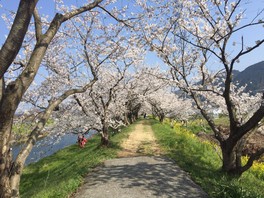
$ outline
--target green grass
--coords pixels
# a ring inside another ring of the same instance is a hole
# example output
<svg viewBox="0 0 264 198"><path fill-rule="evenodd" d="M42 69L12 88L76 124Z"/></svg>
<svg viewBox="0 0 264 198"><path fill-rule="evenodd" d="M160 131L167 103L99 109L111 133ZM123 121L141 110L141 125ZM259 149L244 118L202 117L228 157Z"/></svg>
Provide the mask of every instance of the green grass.
<svg viewBox="0 0 264 198"><path fill-rule="evenodd" d="M212 131L208 124L207 125L206 121L203 121L201 124L199 121L195 120L196 121L192 121L187 124L187 126L183 126L183 128L185 128L190 131L191 131L195 134L200 133L198 132L212 133Z"/></svg>
<svg viewBox="0 0 264 198"><path fill-rule="evenodd" d="M51 156L44 158L38 162L31 164L24 169L21 180L20 191L21 197L44 198L67 197L75 191L81 184L83 182L84 176L96 166L100 165L104 161L111 158L115 158L118 150L120 149L119 144L123 138L128 137L128 133L134 129L134 124L126 128L123 128L121 133L117 133L111 137L111 146L108 148L103 148L98 146L100 143L100 136L95 136L87 142L85 148L81 149L78 145L73 145L59 151Z"/></svg>
<svg viewBox="0 0 264 198"><path fill-rule="evenodd" d="M205 119L204 118L200 118L198 119L193 119L188 122L187 126L184 126L185 128L195 134L200 132L211 133L212 133L212 130ZM221 125L227 127L229 126L229 120L227 116L221 116L218 118L214 119L215 124L217 125Z"/></svg>
<svg viewBox="0 0 264 198"><path fill-rule="evenodd" d="M215 147L208 143L202 143L191 133L185 128L177 126L173 129L167 124L161 124L154 119L149 121L162 148L170 158L174 159L178 165L188 172L193 179L213 198L264 198L264 184L263 177L259 177L252 171L248 171L239 178L232 178L224 174L220 171L221 165L221 161L215 151ZM74 192L82 183L85 175L95 167L103 163L106 159L115 158L119 149L119 144L123 138L128 137L128 133L134 129L134 124L126 128L122 129L122 133L116 133L111 138L112 143L110 148L104 148L98 147L100 141L100 137L96 136L87 143L84 149L80 149L77 145L70 146L54 154L26 167L23 172L20 189L21 197L37 197L41 198L50 197L67 197Z"/></svg>
<svg viewBox="0 0 264 198"><path fill-rule="evenodd" d="M217 147L207 142L202 142L198 140L193 133L189 132L186 128L176 125L173 129L167 124L162 124L155 120L150 120L152 128L162 148L170 158L174 159L179 166L190 174L193 180L197 183L213 198L264 198L264 181L260 178L252 171L248 171L239 178L234 178L227 175L220 171L221 167L221 161L215 150Z"/></svg>
<svg viewBox="0 0 264 198"><path fill-rule="evenodd" d="M229 120L228 116L223 116L225 115L218 117L220 118L215 119L215 123L218 125L227 126L229 126Z"/></svg>

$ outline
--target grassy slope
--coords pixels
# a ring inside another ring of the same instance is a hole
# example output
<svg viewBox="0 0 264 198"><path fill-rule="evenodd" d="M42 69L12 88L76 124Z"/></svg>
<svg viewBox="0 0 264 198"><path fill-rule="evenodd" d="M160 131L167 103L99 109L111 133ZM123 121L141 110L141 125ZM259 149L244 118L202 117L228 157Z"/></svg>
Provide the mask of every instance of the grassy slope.
<svg viewBox="0 0 264 198"><path fill-rule="evenodd" d="M207 142L201 142L191 133L178 125L173 129L167 124L161 124L155 120L151 120L152 127L159 143L169 157L174 159L179 166L189 173L196 183L198 183L211 197L220 198L264 198L264 174L258 174L263 172L264 170L258 169L257 173L253 171L248 171L239 178L231 178L224 174L220 171L221 165L221 161L217 154L216 150L219 151L216 145L213 145Z"/></svg>
<svg viewBox="0 0 264 198"><path fill-rule="evenodd" d="M101 148L97 146L100 144L100 138L96 136L90 140L89 140L84 149L79 148L77 145L73 145L61 150L53 155L45 158L36 163L31 164L24 169L21 181L20 190L21 196L26 198L31 197L42 197L40 198L49 197L66 197L70 194L74 192L83 181L83 177L96 166L102 163L104 160L116 157L117 152L120 148L119 147L119 143L123 138L127 137L128 133L133 130L134 126L133 124L127 128L123 128L122 133L119 133L111 137L111 144L110 148Z"/></svg>
<svg viewBox="0 0 264 198"><path fill-rule="evenodd" d="M252 175L252 171L248 171L240 179L230 178L219 171L221 165L221 161L215 151L215 147L208 143L202 143L195 138L193 134L189 133L186 129L177 126L173 130L166 124L161 124L154 120L151 120L152 127L160 144L169 157L173 158L183 169L190 173L191 177L207 191L211 197L232 198L264 198L264 174L260 174L258 179L256 175L263 172L258 171ZM36 163L30 165L24 169L21 184L21 196L26 198L31 197L65 197L74 192L83 181L83 176L87 174L94 167L98 165L107 159L116 157L116 154L119 148L119 143L123 138L127 137L129 132L133 130L134 125L132 125L111 138L112 144L111 148L98 148L100 137L95 137L87 142L85 149L81 149L76 145L71 146L64 149L49 157L43 159Z"/></svg>
<svg viewBox="0 0 264 198"><path fill-rule="evenodd" d="M198 119L191 120L189 121L187 126L183 127L195 134L199 132L212 133L212 131L206 120L202 118ZM221 125L227 127L229 126L229 121L227 116L222 116L220 117L215 119L214 121L216 125Z"/></svg>

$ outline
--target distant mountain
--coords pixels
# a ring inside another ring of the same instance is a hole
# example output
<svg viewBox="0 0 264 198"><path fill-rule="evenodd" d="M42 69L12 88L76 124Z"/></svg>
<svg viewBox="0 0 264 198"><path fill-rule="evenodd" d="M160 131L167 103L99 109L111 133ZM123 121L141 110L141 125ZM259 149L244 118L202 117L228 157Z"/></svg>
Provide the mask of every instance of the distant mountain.
<svg viewBox="0 0 264 198"><path fill-rule="evenodd" d="M233 70L233 76L235 77L241 72L239 70Z"/></svg>
<svg viewBox="0 0 264 198"><path fill-rule="evenodd" d="M238 82L241 86L247 85L246 91L252 91L253 93L260 92L264 90L264 61L257 63L248 67L244 70L241 72L235 70L233 74L234 76L234 82Z"/></svg>

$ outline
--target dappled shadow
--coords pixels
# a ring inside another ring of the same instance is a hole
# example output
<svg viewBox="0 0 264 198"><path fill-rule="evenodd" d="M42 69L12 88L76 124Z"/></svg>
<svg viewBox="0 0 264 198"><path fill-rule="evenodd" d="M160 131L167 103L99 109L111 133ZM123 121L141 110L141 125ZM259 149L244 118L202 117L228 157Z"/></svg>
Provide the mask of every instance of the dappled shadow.
<svg viewBox="0 0 264 198"><path fill-rule="evenodd" d="M107 161L104 168L102 167L92 173L90 173L86 179L85 184L77 195L76 197L96 197L100 198L107 197L128 197L132 198L141 197L153 197L190 198L203 198L208 197L194 182L189 179L188 175L172 162L167 159L159 157L135 157L133 158L124 158ZM106 191L102 189L108 189Z"/></svg>

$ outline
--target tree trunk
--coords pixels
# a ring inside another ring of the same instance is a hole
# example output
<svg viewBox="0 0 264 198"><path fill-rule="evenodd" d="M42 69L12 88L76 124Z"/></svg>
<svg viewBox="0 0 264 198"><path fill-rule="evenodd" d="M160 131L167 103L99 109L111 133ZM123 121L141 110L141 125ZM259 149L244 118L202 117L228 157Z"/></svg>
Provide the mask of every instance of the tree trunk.
<svg viewBox="0 0 264 198"><path fill-rule="evenodd" d="M128 124L129 126L131 119L129 119L128 115L129 117L128 113L125 113L124 118L124 122L127 126Z"/></svg>
<svg viewBox="0 0 264 198"><path fill-rule="evenodd" d="M161 113L158 115L160 123L163 123L165 116L163 113Z"/></svg>
<svg viewBox="0 0 264 198"><path fill-rule="evenodd" d="M0 158L0 197L2 198L11 197L12 189L11 191L11 186L9 178L10 178L10 172L12 156L12 152L10 148L11 135L11 131L12 127L14 110L10 109L10 107L6 109L5 102L4 104L2 100L0 106Z"/></svg>
<svg viewBox="0 0 264 198"><path fill-rule="evenodd" d="M236 169L236 157L235 157L236 155L234 150L230 151L226 149L223 149L222 147L223 163L222 167L223 171L228 172L234 172L232 171Z"/></svg>
<svg viewBox="0 0 264 198"><path fill-rule="evenodd" d="M101 144L102 146L106 146L106 148L109 144L109 135L107 131L107 133L105 132L104 131L101 137Z"/></svg>
<svg viewBox="0 0 264 198"><path fill-rule="evenodd" d="M232 175L236 175L239 176L243 173L242 168L241 159L242 153L242 149L238 148L239 147L238 144L240 143L231 143L227 144L226 142L223 144L221 144L221 147L223 159L222 170L227 173Z"/></svg>
<svg viewBox="0 0 264 198"><path fill-rule="evenodd" d="M128 121L130 124L133 123L133 113L131 112L130 111L127 115Z"/></svg>
<svg viewBox="0 0 264 198"><path fill-rule="evenodd" d="M7 38L0 51L0 79L1 81L5 73L17 55L20 49L27 31L34 9L38 1L39 0L30 0L24 1L26 0L21 0L12 26Z"/></svg>
<svg viewBox="0 0 264 198"><path fill-rule="evenodd" d="M8 174L8 170L7 169L3 170L6 172L2 175L1 174L0 185L0 198L10 198L12 197L12 193L10 181Z"/></svg>
<svg viewBox="0 0 264 198"><path fill-rule="evenodd" d="M17 189L13 189L12 186L10 178L11 177L13 173L12 168L13 168L12 157L12 150L11 152L10 148L6 154L5 158L1 159L2 160L4 161L4 166L1 167L1 171L0 186L0 198L18 197L19 195L18 196L19 191Z"/></svg>
<svg viewBox="0 0 264 198"><path fill-rule="evenodd" d="M108 146L109 144L109 138L108 127L105 123L103 126L103 130L101 136L101 145L104 146Z"/></svg>

